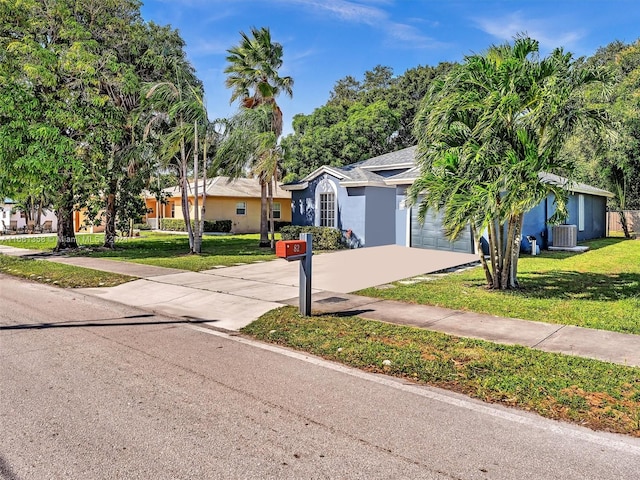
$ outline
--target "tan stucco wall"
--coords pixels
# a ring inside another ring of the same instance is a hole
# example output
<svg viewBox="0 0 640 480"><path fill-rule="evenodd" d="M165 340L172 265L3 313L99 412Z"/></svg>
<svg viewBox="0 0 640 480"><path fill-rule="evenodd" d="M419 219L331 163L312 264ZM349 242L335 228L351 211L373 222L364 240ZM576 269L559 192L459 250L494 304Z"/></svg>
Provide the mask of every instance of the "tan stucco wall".
<svg viewBox="0 0 640 480"><path fill-rule="evenodd" d="M232 220L232 232L237 233L255 233L259 232L260 224L260 213L261 203L259 198L219 197L208 197L206 201L205 220L211 221L222 220ZM281 217L278 221L291 221L291 200L287 198L274 198L274 203L280 203L281 207ZM175 203L175 218L183 219L181 198L177 197L172 197L166 207L165 217L170 219L171 202ZM246 215L236 215L236 204L239 202L246 202ZM147 208L153 208L155 203L155 199L147 199ZM193 199L190 199L190 212L193 219L194 212ZM147 214L151 218L155 218L155 209L152 213Z"/></svg>

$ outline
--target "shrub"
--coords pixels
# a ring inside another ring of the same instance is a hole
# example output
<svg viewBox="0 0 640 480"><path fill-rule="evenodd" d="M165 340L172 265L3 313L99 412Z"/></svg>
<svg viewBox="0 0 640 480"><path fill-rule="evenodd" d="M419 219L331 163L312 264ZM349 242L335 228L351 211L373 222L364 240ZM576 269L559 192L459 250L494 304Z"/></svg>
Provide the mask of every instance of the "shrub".
<svg viewBox="0 0 640 480"><path fill-rule="evenodd" d="M134 230L151 230L151 226L145 223L137 223L133 225Z"/></svg>
<svg viewBox="0 0 640 480"><path fill-rule="evenodd" d="M167 218L163 218L160 222L160 229L168 231L186 231L186 227L184 219Z"/></svg>
<svg viewBox="0 0 640 480"><path fill-rule="evenodd" d="M204 226L204 232L225 232L227 233L231 231L232 225L232 220L226 220L206 221L205 219Z"/></svg>
<svg viewBox="0 0 640 480"><path fill-rule="evenodd" d="M275 232L280 232L283 227L290 226L292 222L288 221L274 221L274 228Z"/></svg>
<svg viewBox="0 0 640 480"><path fill-rule="evenodd" d="M205 221L204 222L204 232L231 232L232 222L231 220ZM186 231L186 227L184 219L178 219L166 218L161 220L160 227L161 230L172 231Z"/></svg>
<svg viewBox="0 0 640 480"><path fill-rule="evenodd" d="M300 233L312 233L312 248L315 250L333 250L345 248L341 231L337 229L329 227L303 226L283 226L280 231L283 240L298 240Z"/></svg>

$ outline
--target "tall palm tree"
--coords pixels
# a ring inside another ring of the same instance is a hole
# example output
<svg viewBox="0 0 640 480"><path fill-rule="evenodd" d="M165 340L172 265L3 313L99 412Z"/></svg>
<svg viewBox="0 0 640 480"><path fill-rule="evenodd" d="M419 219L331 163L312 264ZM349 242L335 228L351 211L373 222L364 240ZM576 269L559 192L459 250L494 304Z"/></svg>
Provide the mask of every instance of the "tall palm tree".
<svg viewBox="0 0 640 480"><path fill-rule="evenodd" d="M583 95L585 85L608 80L602 72L578 66L570 55L557 48L545 59L538 58L538 42L528 37L517 37L514 43L491 47L485 54L471 56L442 80L434 83L424 100L416 119L416 134L421 175L409 191L410 199L416 203L420 197L419 217L423 219L429 209L442 211L445 232L453 239L470 223L478 246L485 231L488 237L490 264L479 251L489 288L517 288L517 264L524 214L551 193L555 198L557 210L552 222L566 216L567 191L563 186L542 181L541 174L545 172L572 177L573 163L559 155L560 148L580 122L592 121L599 125L604 125L603 112L587 108Z"/></svg>
<svg viewBox="0 0 640 480"><path fill-rule="evenodd" d="M199 86L195 86L191 83L165 81L157 83L151 86L146 95L155 102L155 110L152 116L152 122L148 123L146 130L147 134L159 120L171 125L169 131L161 136L160 156L166 166L173 164L177 169L182 199L182 212L189 238L190 253L200 253L202 233L198 207L199 201L198 165L199 153L199 138L198 125L205 125L202 131L206 131L208 122L206 110ZM191 169L194 173L195 222L191 223L191 214L188 201L190 188L189 175ZM193 164L190 164L191 153L193 153Z"/></svg>
<svg viewBox="0 0 640 480"><path fill-rule="evenodd" d="M282 112L276 101L276 97L282 92L292 97L293 79L289 76L280 77L279 70L283 63L283 48L281 44L272 41L269 29L252 27L250 36L240 31L241 40L238 45L228 50L227 60L228 64L224 71L228 76L225 83L232 91L230 102L240 100L243 109L254 109L264 105L269 106L273 112L269 129L274 135L277 141L282 132ZM261 213L260 246L269 246L267 218L268 209L267 204L268 184L272 177L267 172L257 172L261 187ZM255 158L257 164L270 164L257 156Z"/></svg>

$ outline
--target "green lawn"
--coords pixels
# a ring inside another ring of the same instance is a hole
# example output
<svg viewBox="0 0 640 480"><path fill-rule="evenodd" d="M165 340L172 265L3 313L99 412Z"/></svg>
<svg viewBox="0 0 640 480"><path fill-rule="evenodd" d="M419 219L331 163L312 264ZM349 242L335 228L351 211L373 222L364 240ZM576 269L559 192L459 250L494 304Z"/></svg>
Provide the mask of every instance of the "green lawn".
<svg viewBox="0 0 640 480"><path fill-rule="evenodd" d="M119 238L113 251L100 248L103 242L103 234L77 234L78 244L83 248L72 254L77 255L106 258L158 266L198 271L209 269L218 266L229 266L239 263L247 263L274 259L276 255L268 248L258 248L259 234L241 235L207 236L203 238L202 251L201 255L188 255L188 239L186 235L176 234L165 234L143 231L140 237L126 238ZM56 243L55 237L10 236L0 240L0 244L39 250L52 250Z"/></svg>
<svg viewBox="0 0 640 480"><path fill-rule="evenodd" d="M351 317L320 316L301 317L294 307L285 307L267 313L241 331L258 339L286 346L372 372L386 374L456 391L484 400L533 411L545 417L570 421L596 429L608 430L640 437L640 369L588 359L539 351L519 346L501 345L479 340L459 338L426 330Z"/></svg>
<svg viewBox="0 0 640 480"><path fill-rule="evenodd" d="M519 261L519 278L522 288L516 291L494 291L486 289L483 271L481 267L428 281L407 285L396 283L394 288L384 289L370 288L357 292L362 295L485 313L502 316L630 333L640 334L640 241L617 238L608 238L585 243L592 248L587 253L545 252L539 256L523 255Z"/></svg>
<svg viewBox="0 0 640 480"><path fill-rule="evenodd" d="M134 280L134 277L63 264L55 263L44 260L27 259L0 255L0 272L38 282L66 288L107 287L111 287Z"/></svg>

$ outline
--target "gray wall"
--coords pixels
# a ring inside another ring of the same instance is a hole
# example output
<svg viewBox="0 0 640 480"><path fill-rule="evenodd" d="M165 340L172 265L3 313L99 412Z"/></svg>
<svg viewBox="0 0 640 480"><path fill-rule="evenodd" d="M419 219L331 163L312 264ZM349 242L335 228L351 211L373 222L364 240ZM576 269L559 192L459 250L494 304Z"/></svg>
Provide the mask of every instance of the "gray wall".
<svg viewBox="0 0 640 480"><path fill-rule="evenodd" d="M582 241L606 236L606 198L603 197L584 194L584 230L578 229L577 236L578 241ZM571 194L569 200L569 216L566 223L578 225L579 221L578 210L579 203L578 194Z"/></svg>
<svg viewBox="0 0 640 480"><path fill-rule="evenodd" d="M360 187L350 188L338 187L340 190L338 201L340 223L340 227L346 235L346 230L351 230L351 235L348 241L350 247L355 248L361 247L367 245L366 240L366 228L365 224L367 199L365 195L365 187Z"/></svg>
<svg viewBox="0 0 640 480"><path fill-rule="evenodd" d="M584 194L584 231L578 230L577 241L583 241L591 239L606 237L606 197ZM554 202L554 196L550 195L546 200L547 210L547 215L545 218L545 200L525 214L523 226L523 235L532 235L536 236L538 243L543 246L541 233L544 231L546 219L552 216L556 210ZM568 209L569 215L564 223L578 225L579 221L579 194L570 194L568 201ZM548 245L553 245L552 225L548 225Z"/></svg>
<svg viewBox="0 0 640 480"><path fill-rule="evenodd" d="M351 234L347 240L352 248L393 244L396 238L395 231L395 188L375 187L354 187L344 188L339 185L339 180L327 174L326 178L336 186L338 206L336 227L346 234L349 229ZM315 225L315 192L317 186L326 175L322 175L309 182L306 190L292 191L292 224L297 225Z"/></svg>
<svg viewBox="0 0 640 480"><path fill-rule="evenodd" d="M372 246L389 245L395 243L395 188L365 186L366 198L366 213L365 217L366 233L366 246Z"/></svg>
<svg viewBox="0 0 640 480"><path fill-rule="evenodd" d="M406 186L397 186L395 194L395 244L403 246L409 246L409 240L407 237L407 207L400 208L401 203L406 201Z"/></svg>

